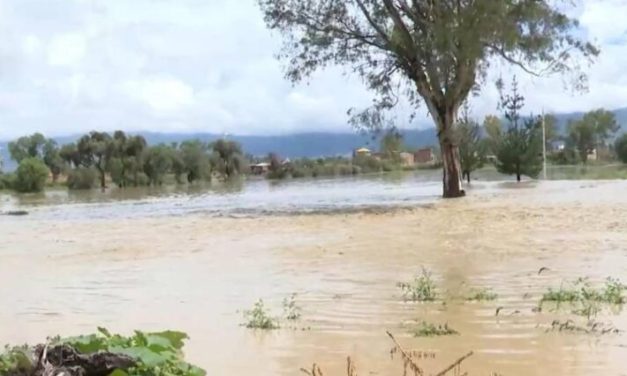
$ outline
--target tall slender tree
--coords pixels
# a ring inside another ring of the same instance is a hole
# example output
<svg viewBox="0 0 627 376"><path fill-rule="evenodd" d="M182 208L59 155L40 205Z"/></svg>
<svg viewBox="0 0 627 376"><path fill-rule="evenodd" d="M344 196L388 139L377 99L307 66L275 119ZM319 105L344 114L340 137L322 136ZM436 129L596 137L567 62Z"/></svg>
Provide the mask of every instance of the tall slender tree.
<svg viewBox="0 0 627 376"><path fill-rule="evenodd" d="M403 95L414 105L424 102L437 128L443 164L443 197L463 196L458 146L454 138L457 111L472 90L478 87L494 59L499 58L532 74L544 74L579 71L578 58L590 60L599 53L596 47L582 39L583 33L576 32L577 22L566 14L563 7L549 0L279 0L258 0L268 27L279 31L285 42L281 57L287 61L287 78L295 82L305 79L318 69L334 64L346 67L364 80L368 88L378 94L374 107L361 112L353 112L352 122L377 126L384 122L386 110L392 109Z"/></svg>

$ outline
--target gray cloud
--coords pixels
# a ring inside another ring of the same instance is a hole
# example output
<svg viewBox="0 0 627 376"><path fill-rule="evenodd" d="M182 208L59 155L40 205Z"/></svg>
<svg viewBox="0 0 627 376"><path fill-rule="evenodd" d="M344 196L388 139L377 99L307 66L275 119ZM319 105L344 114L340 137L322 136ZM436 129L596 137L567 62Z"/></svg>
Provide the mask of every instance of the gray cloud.
<svg viewBox="0 0 627 376"><path fill-rule="evenodd" d="M132 0L3 0L0 4L0 140L35 131L56 135L85 132L91 129L114 129L168 131L197 131L256 134L319 130L347 131L346 110L351 107L362 107L369 104L370 96L358 81L343 76L340 69L330 69L315 75L309 83L293 87L282 78L281 63L273 58L279 47L280 37L266 30L254 0ZM583 1L577 11L587 32L602 45L605 54L590 72L590 93L574 96L562 90L560 78L538 80L521 76L521 85L528 99L528 109L537 112L543 107L550 111L585 110L597 106L618 107L627 102L627 75L621 69L627 62L624 46L626 28L621 26L620 17L627 13L627 3L620 0ZM473 99L473 111L478 117L496 111L496 91L489 83L479 97ZM510 68L496 66L489 81L500 74L507 75L517 72ZM427 126L429 122L422 109L416 125Z"/></svg>

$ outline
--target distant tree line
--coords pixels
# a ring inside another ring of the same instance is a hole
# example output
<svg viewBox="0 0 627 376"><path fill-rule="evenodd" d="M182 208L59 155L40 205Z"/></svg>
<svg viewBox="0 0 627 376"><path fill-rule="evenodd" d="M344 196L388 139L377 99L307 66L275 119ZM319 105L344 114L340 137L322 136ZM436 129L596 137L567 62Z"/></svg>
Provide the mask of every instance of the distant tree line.
<svg viewBox="0 0 627 376"><path fill-rule="evenodd" d="M519 182L522 176L536 178L542 170L543 136L543 122L545 144L548 162L554 164L587 164L591 155L608 160L617 158L627 164L627 135L623 135L611 144L620 128L613 112L602 109L597 109L584 114L581 119L571 120L566 124L564 133L559 132L557 118L553 115L540 116L536 115L521 116L520 112L524 105L524 97L519 93L517 81L513 78L509 94L504 92L504 85L501 80L497 84L500 94L499 108L503 111L501 117L490 115L485 118L482 126L477 122L469 118L467 111L462 111L457 127L457 141L459 145L461 171L469 183L471 173L489 162L493 163L499 172L508 175L514 175Z"/></svg>
<svg viewBox="0 0 627 376"><path fill-rule="evenodd" d="M9 144L9 154L19 164L15 174L6 174L2 176L1 185L22 192L35 192L42 191L49 176L54 184L62 174L66 176L66 184L71 189L88 189L98 186L104 190L109 182L121 188L132 186L150 185L155 186L162 184L166 175L171 174L178 183L192 183L199 180L209 180L213 177L226 179L244 172L248 166L239 143L223 139L207 144L196 140L177 143L149 146L141 135L129 135L122 131L112 133L93 131L81 137L77 142L59 146L55 140L46 137L40 133L22 137Z"/></svg>

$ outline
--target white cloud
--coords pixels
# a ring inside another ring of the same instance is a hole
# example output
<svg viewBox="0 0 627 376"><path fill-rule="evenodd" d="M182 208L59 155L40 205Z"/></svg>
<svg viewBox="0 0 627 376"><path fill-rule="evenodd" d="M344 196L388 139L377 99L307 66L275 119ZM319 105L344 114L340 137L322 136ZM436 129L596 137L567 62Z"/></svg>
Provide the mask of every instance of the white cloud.
<svg viewBox="0 0 627 376"><path fill-rule="evenodd" d="M193 104L194 100L194 94L193 89L184 83L176 79L170 78L150 78L134 81L130 81L124 84L124 90L126 95L147 105L153 110L158 113L180 111Z"/></svg>
<svg viewBox="0 0 627 376"><path fill-rule="evenodd" d="M48 61L51 66L76 66L80 64L86 52L86 39L84 35L73 33L69 33L53 37L48 48Z"/></svg>
<svg viewBox="0 0 627 376"><path fill-rule="evenodd" d="M331 68L314 76L309 83L293 86L283 78L282 63L273 58L280 45L280 35L266 30L255 0L188 0L166 1L143 0L123 1L95 0L0 0L0 139L10 139L36 130L53 135L73 134L95 129L111 130L116 129L166 131L201 131L222 133L259 134L323 130L348 131L346 109L370 105L371 96L357 79L344 77L340 68ZM617 107L627 104L627 74L622 68L627 65L625 25L621 19L627 12L627 0L581 0L577 14L588 35L601 45L603 52L596 65L590 69L590 92L574 95L563 89L561 78L534 79L506 66L494 69L480 96L473 99L473 108L477 117L496 112L497 93L492 82L500 73L505 77L517 72L527 103L526 110L535 112L587 110L598 106ZM419 111L418 123L424 127L431 123L422 107Z"/></svg>

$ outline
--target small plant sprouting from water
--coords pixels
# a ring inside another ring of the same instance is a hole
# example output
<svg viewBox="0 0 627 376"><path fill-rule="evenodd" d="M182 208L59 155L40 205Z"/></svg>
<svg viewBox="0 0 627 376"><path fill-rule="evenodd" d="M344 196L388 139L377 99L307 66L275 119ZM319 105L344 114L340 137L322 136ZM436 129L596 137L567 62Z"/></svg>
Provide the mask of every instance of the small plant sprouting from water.
<svg viewBox="0 0 627 376"><path fill-rule="evenodd" d="M430 337L452 335L458 335L459 333L455 330L449 327L448 323L442 324L434 324L423 321L416 327L411 330L411 333L416 337Z"/></svg>
<svg viewBox="0 0 627 376"><path fill-rule="evenodd" d="M300 319L302 310L300 306L297 305L296 300L296 295L294 292L290 297L283 300L283 306L284 316L286 320L294 321Z"/></svg>
<svg viewBox="0 0 627 376"><path fill-rule="evenodd" d="M243 314L245 322L243 324L246 328L255 329L260 329L269 330L281 328L277 320L271 316L266 308L262 299L259 299L254 305L253 309L244 311L244 314Z"/></svg>
<svg viewBox="0 0 627 376"><path fill-rule="evenodd" d="M467 301L492 301L497 299L498 295L491 290L487 288L483 288L481 289L476 289L471 291L471 292L466 298Z"/></svg>
<svg viewBox="0 0 627 376"><path fill-rule="evenodd" d="M415 277L413 281L406 283L400 282L396 284L401 290L405 300L418 301L434 301L437 296L436 287L430 272L426 269L422 268L421 274Z"/></svg>

